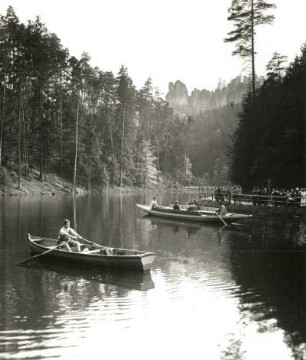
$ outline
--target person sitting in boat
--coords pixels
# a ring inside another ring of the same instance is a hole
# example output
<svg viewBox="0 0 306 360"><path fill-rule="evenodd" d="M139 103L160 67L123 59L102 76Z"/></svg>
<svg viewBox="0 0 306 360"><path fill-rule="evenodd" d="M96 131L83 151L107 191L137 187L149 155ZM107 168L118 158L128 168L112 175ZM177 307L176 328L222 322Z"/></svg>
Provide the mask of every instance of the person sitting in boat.
<svg viewBox="0 0 306 360"><path fill-rule="evenodd" d="M173 206L173 209L176 210L180 210L180 208L178 204L178 200L177 202L176 200Z"/></svg>
<svg viewBox="0 0 306 360"><path fill-rule="evenodd" d="M200 206L197 200L195 199L193 200L194 206L195 204L198 210L200 209Z"/></svg>
<svg viewBox="0 0 306 360"><path fill-rule="evenodd" d="M156 208L160 207L159 206L157 202L155 197L153 197L151 204L151 209Z"/></svg>
<svg viewBox="0 0 306 360"><path fill-rule="evenodd" d="M75 240L79 239L83 239L82 238L75 230L70 227L70 220L66 219L63 221L63 225L61 228L59 232L58 241L58 245L63 244L63 248L64 248L68 251L72 251L71 247L72 247L76 248L79 253L81 250L81 244L77 241Z"/></svg>
<svg viewBox="0 0 306 360"><path fill-rule="evenodd" d="M223 204L225 203L221 203L219 208L216 212L222 217L226 215L227 214L227 210L225 205Z"/></svg>
<svg viewBox="0 0 306 360"><path fill-rule="evenodd" d="M198 207L197 206L194 202L195 201L190 201L187 208L187 211L198 211Z"/></svg>

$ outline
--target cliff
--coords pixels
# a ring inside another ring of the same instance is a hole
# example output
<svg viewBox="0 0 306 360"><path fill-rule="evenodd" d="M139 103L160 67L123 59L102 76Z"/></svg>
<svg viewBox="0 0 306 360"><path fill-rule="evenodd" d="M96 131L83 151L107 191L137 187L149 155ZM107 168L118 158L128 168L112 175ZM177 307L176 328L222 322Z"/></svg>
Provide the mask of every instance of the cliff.
<svg viewBox="0 0 306 360"><path fill-rule="evenodd" d="M166 100L176 113L182 115L194 115L210 110L218 109L232 103L232 104L236 104L240 103L243 96L248 90L249 86L249 79L245 77L243 78L237 77L228 84L219 84L216 90L212 91L209 91L205 89L201 90L195 89L191 91L189 96L188 90L185 84L179 80L174 83L172 82L169 83L169 90L166 96Z"/></svg>

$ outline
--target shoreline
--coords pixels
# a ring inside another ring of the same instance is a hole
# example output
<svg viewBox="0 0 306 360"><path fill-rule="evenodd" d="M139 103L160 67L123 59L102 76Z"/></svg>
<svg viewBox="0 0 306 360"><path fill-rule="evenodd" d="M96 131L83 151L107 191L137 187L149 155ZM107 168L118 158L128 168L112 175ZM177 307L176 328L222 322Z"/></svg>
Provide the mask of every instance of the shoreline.
<svg viewBox="0 0 306 360"><path fill-rule="evenodd" d="M0 197L15 197L68 195L72 197L72 183L54 173L47 174L47 180L39 181L39 171L31 169L31 174L28 176L22 176L20 182L20 190L18 187L17 175L12 171L9 175L7 170L2 167L2 176L5 171L5 185L0 184ZM174 186L164 183L160 183L156 186L144 189L139 187L127 186L120 187L115 185L102 188L92 187L91 191L84 187L80 186L77 187L77 196L110 194L154 193L164 191L183 191L187 193L194 194L197 188L193 189ZM283 215L299 217L305 218L306 206L297 207L291 206L283 206L279 207L258 205L260 206L255 206L250 203L238 204L230 203L226 203L227 210L231 212L251 214L255 216ZM203 199L198 202L203 207L219 207L219 202L209 199Z"/></svg>
<svg viewBox="0 0 306 360"><path fill-rule="evenodd" d="M33 168L28 176L21 176L20 183L20 188L18 188L18 179L17 175L14 171L10 171L4 167L0 167L0 196L30 196L34 195L51 196L68 194L72 195L72 183L68 180L54 173L48 173L46 177L47 180L40 180L38 171ZM153 192L165 190L179 190L181 189L162 182L155 186L148 187L145 189L138 187L125 185L121 187L117 185L110 185L103 187L92 186L90 190L83 186L77 186L76 192L76 196L92 194L118 194Z"/></svg>
<svg viewBox="0 0 306 360"><path fill-rule="evenodd" d="M2 186L2 189L0 191L0 196L20 196L24 197L36 195L46 196L65 195L72 195L72 183L62 178L55 174L49 174L46 180L41 181L35 178L30 180L22 178L20 182L20 187L18 190L18 184L13 184ZM99 189L95 187L89 191L85 187L77 186L76 191L76 195L79 196L91 194L114 193L125 193L140 192L145 191L140 188L124 186L120 189L120 186L108 186L102 189Z"/></svg>

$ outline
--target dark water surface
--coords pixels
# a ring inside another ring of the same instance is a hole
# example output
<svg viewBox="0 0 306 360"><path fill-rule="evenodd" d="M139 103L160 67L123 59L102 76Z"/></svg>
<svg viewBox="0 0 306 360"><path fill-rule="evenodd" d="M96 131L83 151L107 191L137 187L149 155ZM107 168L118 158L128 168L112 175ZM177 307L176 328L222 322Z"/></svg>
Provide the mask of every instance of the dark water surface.
<svg viewBox="0 0 306 360"><path fill-rule="evenodd" d="M12 198L3 196L0 201L0 359L128 359L135 360L252 359L306 359L306 219L302 217L270 214L254 218L248 226L226 227L179 222L148 217L134 205L138 202L143 203L143 195L78 197L74 211L72 199L68 196ZM48 237L56 237L63 218L69 218L77 223L77 231L88 239L105 245L157 252L157 259L150 273L144 275L102 270L98 273L70 265L50 263L44 259L27 267L13 265L30 255L26 240L26 233ZM167 203L175 199L175 194L161 195L158 202Z"/></svg>

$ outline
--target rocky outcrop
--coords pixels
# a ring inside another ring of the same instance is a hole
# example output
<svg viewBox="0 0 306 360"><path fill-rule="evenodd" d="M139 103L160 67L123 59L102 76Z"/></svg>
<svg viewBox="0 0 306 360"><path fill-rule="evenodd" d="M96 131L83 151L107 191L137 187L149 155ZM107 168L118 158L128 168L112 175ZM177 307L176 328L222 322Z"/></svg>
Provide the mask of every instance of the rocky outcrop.
<svg viewBox="0 0 306 360"><path fill-rule="evenodd" d="M180 106L184 106L188 104L188 91L186 85L179 80L174 83L174 85L171 81L169 84L169 91L166 96L166 101L173 107Z"/></svg>
<svg viewBox="0 0 306 360"><path fill-rule="evenodd" d="M226 85L219 85L217 89L213 91L209 91L205 89L202 90L194 89L189 96L188 90L185 84L179 80L174 83L169 83L169 90L166 96L166 100L176 113L182 115L194 115L209 110L217 109L232 103L240 103L243 96L247 91L249 87L249 79L245 78L237 77L228 84Z"/></svg>

